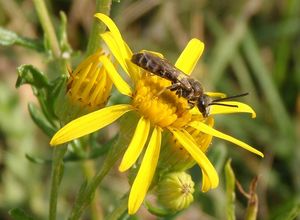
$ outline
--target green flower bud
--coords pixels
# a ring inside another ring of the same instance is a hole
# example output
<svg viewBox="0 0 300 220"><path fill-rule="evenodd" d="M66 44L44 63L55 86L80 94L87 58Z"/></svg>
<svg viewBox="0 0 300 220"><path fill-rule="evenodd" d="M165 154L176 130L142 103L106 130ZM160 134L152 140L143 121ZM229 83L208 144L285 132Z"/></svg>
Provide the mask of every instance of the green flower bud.
<svg viewBox="0 0 300 220"><path fill-rule="evenodd" d="M194 183L192 180L190 175L184 172L172 172L174 173L169 173L162 177L160 181L157 186L157 191L158 202L165 208L173 212L177 212L186 208L193 202Z"/></svg>

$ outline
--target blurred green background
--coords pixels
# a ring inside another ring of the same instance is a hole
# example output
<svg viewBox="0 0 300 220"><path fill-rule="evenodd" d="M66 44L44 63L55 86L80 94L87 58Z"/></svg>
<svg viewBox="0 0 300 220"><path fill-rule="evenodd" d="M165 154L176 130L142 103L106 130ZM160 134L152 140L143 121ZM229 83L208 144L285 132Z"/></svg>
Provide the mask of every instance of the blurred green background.
<svg viewBox="0 0 300 220"><path fill-rule="evenodd" d="M224 219L225 194L224 189L224 164L228 158L232 158L232 167L238 180L247 190L251 180L258 174L259 219L295 219L300 209L300 142L300 92L300 0L294 0L227 0L223 1L191 0L180 1L144 0L122 0L112 3L111 16L117 24L130 47L135 51L146 49L163 53L167 59L174 62L189 40L195 37L205 42L205 52L193 75L202 82L207 91L220 91L231 95L248 91L250 95L241 99L256 109L257 117L254 121L247 115L229 115L216 117L216 127L220 130L244 141L264 152L265 158L261 159L228 143L214 139L209 155L221 176L220 188L204 194L197 190L194 204L175 219ZM11 219L7 211L13 208L21 208L38 219L47 219L51 168L51 163L36 164L26 159L26 154L40 158L51 159L52 151L48 144L49 140L32 122L27 110L27 102L37 102L29 86L23 86L17 90L15 84L17 77L16 68L22 64L33 64L53 78L54 74L45 55L22 47L1 45L0 50L0 219ZM75 53L74 66L78 61L81 51L85 51L94 13L95 2L78 0L55 0L46 2L56 28L59 22L59 11L65 11L68 21L67 26L69 42ZM43 33L31 0L0 0L0 26L22 36L42 40ZM80 185L83 181L79 163L71 162L65 164L65 174L62 182L58 204L58 219L65 219ZM101 205L105 213L115 205L128 188L126 175L118 172L116 167L105 179L100 188ZM236 214L238 219L242 219L247 202L243 196L237 192ZM142 208L138 214L140 219L156 219ZM199 183L199 169L195 168L193 171ZM98 158L96 164L103 159Z"/></svg>

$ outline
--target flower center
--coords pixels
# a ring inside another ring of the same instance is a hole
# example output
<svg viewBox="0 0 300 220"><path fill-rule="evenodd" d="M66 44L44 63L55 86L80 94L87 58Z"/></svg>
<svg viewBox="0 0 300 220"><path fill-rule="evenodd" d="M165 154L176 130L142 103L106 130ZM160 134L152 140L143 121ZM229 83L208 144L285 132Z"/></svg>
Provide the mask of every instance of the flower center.
<svg viewBox="0 0 300 220"><path fill-rule="evenodd" d="M137 81L135 93L133 95L133 105L144 117L148 119L153 123L163 128L169 126L180 128L186 125L191 119L191 115L189 111L189 107L186 99L177 96L174 91L171 91L165 88L171 85L171 82L158 76L142 73L141 79Z"/></svg>

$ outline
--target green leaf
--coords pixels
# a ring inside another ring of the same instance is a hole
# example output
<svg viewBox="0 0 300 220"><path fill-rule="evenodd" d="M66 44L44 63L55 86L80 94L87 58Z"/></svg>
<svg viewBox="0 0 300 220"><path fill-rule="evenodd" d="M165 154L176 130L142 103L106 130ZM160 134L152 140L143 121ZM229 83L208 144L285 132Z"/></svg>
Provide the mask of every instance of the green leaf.
<svg viewBox="0 0 300 220"><path fill-rule="evenodd" d="M50 164L52 161L53 160L49 160L45 159L30 155L31 154L25 154L26 159L27 159L31 162L37 164Z"/></svg>
<svg viewBox="0 0 300 220"><path fill-rule="evenodd" d="M230 159L226 162L225 169L226 188L226 208L227 220L234 220L235 218L235 200L236 196L235 195L235 175L231 167L231 159Z"/></svg>
<svg viewBox="0 0 300 220"><path fill-rule="evenodd" d="M283 202L281 206L276 208L276 210L272 215L270 219L277 220L293 220L300 216L300 203L299 199L290 199L292 200Z"/></svg>
<svg viewBox="0 0 300 220"><path fill-rule="evenodd" d="M31 217L22 210L18 208L14 208L12 209L8 211L10 212L8 212L11 217L15 220L33 220L35 219Z"/></svg>
<svg viewBox="0 0 300 220"><path fill-rule="evenodd" d="M60 11L61 24L60 25L58 33L58 36L60 47L62 51L62 53L66 54L66 53L70 54L72 51L72 49L68 41L67 32L67 18L66 14L62 11Z"/></svg>
<svg viewBox="0 0 300 220"><path fill-rule="evenodd" d="M22 37L16 34L16 33L0 27L0 45L7 46L18 45L35 50L39 52L43 52L44 50L43 44L40 41Z"/></svg>
<svg viewBox="0 0 300 220"><path fill-rule="evenodd" d="M54 99L57 98L57 85L55 84L54 83L50 84L47 78L43 73L33 66L31 65L23 65L17 68L19 75L19 76L17 80L16 85L17 88L24 84L30 84L35 95L38 98L41 109L44 115L52 126L53 127L55 126L54 122L56 118L53 107L54 103ZM58 86L62 87L63 81L61 85L60 83ZM51 98L49 98L49 94L52 94Z"/></svg>
<svg viewBox="0 0 300 220"><path fill-rule="evenodd" d="M49 87L49 83L48 80L44 74L32 65L28 65L24 64L26 65L22 65L19 67L17 69L19 75L16 84L16 88L17 88L24 84L29 84L33 86L37 89L46 88L44 87Z"/></svg>
<svg viewBox="0 0 300 220"><path fill-rule="evenodd" d="M55 104L58 98L62 91L64 95L66 90L66 86L67 76L65 75L61 75L61 76L51 82L51 84L48 90L49 92L47 99L47 102L51 110L51 114L53 115L57 115L55 113Z"/></svg>
<svg viewBox="0 0 300 220"><path fill-rule="evenodd" d="M52 137L54 134L56 130L48 121L42 113L39 108L37 108L34 104L30 103L28 105L28 109L31 117L35 123L48 137Z"/></svg>

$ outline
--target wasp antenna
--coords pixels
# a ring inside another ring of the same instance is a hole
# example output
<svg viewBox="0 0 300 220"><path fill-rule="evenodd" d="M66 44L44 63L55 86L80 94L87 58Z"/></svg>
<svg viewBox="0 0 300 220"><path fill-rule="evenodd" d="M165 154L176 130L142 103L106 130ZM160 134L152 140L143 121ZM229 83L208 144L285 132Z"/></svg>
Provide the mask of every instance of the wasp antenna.
<svg viewBox="0 0 300 220"><path fill-rule="evenodd" d="M250 94L247 92L248 93L244 93L236 95L223 98L213 100L212 103L223 101L230 100L236 98L246 96Z"/></svg>
<svg viewBox="0 0 300 220"><path fill-rule="evenodd" d="M209 106L214 105L225 106L230 107L234 107L238 108L238 106L236 105L226 104L224 103L212 102L207 105Z"/></svg>

